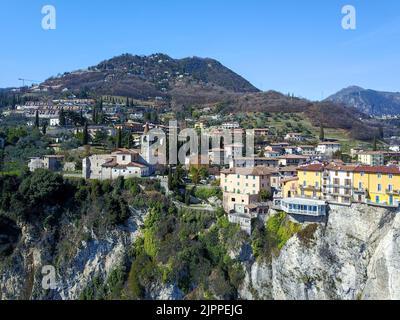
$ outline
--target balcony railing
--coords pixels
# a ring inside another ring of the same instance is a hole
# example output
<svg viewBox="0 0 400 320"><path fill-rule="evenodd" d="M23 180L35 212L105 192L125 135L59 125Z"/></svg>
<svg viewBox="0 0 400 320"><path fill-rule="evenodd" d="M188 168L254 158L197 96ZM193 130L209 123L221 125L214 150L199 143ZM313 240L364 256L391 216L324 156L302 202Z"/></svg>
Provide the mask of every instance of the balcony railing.
<svg viewBox="0 0 400 320"><path fill-rule="evenodd" d="M320 192L321 190L321 188L320 187L312 186L300 186L300 189L306 191L313 191Z"/></svg>
<svg viewBox="0 0 400 320"><path fill-rule="evenodd" d="M400 195L400 190L396 190L386 189L386 193L390 195Z"/></svg>

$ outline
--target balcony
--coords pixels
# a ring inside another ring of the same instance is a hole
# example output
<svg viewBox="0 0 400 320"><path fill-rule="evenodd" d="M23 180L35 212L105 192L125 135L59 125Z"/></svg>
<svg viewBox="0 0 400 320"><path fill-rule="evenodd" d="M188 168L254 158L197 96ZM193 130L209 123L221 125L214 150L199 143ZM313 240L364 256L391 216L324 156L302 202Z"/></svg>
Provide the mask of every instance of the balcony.
<svg viewBox="0 0 400 320"><path fill-rule="evenodd" d="M400 190L394 190L386 189L386 194L391 195L400 195Z"/></svg>
<svg viewBox="0 0 400 320"><path fill-rule="evenodd" d="M367 190L366 192L366 189L362 188L354 188L354 193L359 194L366 194Z"/></svg>
<svg viewBox="0 0 400 320"><path fill-rule="evenodd" d="M300 189L306 191L320 192L321 190L321 188L320 187L310 186L300 186Z"/></svg>

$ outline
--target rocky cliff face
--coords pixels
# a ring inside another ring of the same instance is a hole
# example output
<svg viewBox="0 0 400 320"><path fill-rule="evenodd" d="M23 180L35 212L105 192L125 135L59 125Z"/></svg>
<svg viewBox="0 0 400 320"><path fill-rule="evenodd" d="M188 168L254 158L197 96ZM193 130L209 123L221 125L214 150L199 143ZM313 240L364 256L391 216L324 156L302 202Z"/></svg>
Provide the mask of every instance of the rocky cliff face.
<svg viewBox="0 0 400 320"><path fill-rule="evenodd" d="M133 210L133 214L124 227L119 227L99 237L90 230L82 230L86 233L91 233L89 239L75 242L71 239L63 239L66 247L69 242L68 250L60 250L64 247L53 234L40 233L34 226L20 225L22 237L12 256L0 262L0 300L33 299L39 300L44 299L64 300L79 299L81 293L97 276L105 280L112 271L123 263L134 241L140 234L140 228L147 213ZM42 285L43 277L42 271L44 266L54 266L56 271L56 290L44 290ZM69 226L73 238L83 231L73 224Z"/></svg>
<svg viewBox="0 0 400 320"><path fill-rule="evenodd" d="M278 257L273 258L272 262L255 262L246 264L246 277L240 293L241 297L247 299L289 299L293 300L338 299L352 300L357 299L400 299L400 215L393 211L361 205L357 205L350 208L344 207L332 207L327 224L319 226L311 243L303 243L297 235L291 239L281 251Z"/></svg>
<svg viewBox="0 0 400 320"><path fill-rule="evenodd" d="M400 299L400 214L395 211L361 205L350 207L332 207L327 222L319 225L315 232L305 240L299 235L292 237L281 250L279 254L268 261L255 261L251 253L251 248L247 242L235 252L230 253L231 257L241 262L245 270L245 278L239 291L239 298L248 299L330 300L335 299L353 300L358 299ZM120 227L100 237L93 234L89 239L81 241L68 251L70 255L60 254L60 247L54 248L53 243L57 242L56 235L47 235L39 232L32 226L19 226L21 230L21 238L12 255L0 261L0 299L79 299L82 292L97 276L106 279L114 269L123 263L132 244L139 235L146 212L137 212L133 210L133 216L125 227ZM176 284L164 285L156 283L148 290L148 299L183 299L184 295ZM55 265L57 272L57 289L45 291L42 287L42 269L43 265ZM19 234L12 225L13 234ZM77 228L71 225L71 229Z"/></svg>

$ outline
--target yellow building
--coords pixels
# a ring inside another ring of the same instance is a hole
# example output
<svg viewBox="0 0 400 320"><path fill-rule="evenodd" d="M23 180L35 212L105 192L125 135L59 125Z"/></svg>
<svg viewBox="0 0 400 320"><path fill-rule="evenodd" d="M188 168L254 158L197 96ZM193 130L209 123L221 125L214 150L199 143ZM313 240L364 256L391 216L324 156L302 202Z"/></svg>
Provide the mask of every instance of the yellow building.
<svg viewBox="0 0 400 320"><path fill-rule="evenodd" d="M306 165L298 167L298 195L304 198L322 199L322 186L323 180L324 164L309 164L311 165Z"/></svg>
<svg viewBox="0 0 400 320"><path fill-rule="evenodd" d="M354 201L365 203L389 206L398 206L400 202L400 168L396 166L359 166L354 171Z"/></svg>
<svg viewBox="0 0 400 320"><path fill-rule="evenodd" d="M289 178L281 180L281 183L282 197L285 198L297 197L298 195L298 186L299 178L297 177L292 177L290 178Z"/></svg>

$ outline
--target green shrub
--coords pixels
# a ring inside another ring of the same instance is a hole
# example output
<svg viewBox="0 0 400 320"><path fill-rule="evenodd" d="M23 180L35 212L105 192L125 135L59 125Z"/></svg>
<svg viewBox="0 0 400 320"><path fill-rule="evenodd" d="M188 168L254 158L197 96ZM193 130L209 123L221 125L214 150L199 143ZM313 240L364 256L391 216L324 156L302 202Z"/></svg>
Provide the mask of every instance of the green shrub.
<svg viewBox="0 0 400 320"><path fill-rule="evenodd" d="M286 213L280 212L274 216L269 219L266 224L266 230L268 238L273 247L275 247L280 251L284 247L288 240L292 238L295 234L301 230L301 225L295 223L290 221L287 217Z"/></svg>
<svg viewBox="0 0 400 320"><path fill-rule="evenodd" d="M302 244L309 248L315 239L315 234L318 229L318 225L316 224L312 224L308 225L297 233L297 235Z"/></svg>
<svg viewBox="0 0 400 320"><path fill-rule="evenodd" d="M220 200L222 197L222 193L220 188L218 187L209 188L207 187L198 187L195 189L194 196L198 198L205 201L212 197L218 197Z"/></svg>

